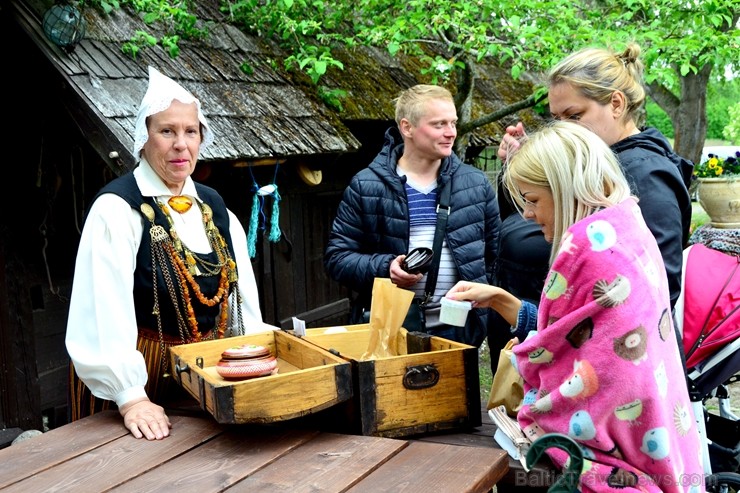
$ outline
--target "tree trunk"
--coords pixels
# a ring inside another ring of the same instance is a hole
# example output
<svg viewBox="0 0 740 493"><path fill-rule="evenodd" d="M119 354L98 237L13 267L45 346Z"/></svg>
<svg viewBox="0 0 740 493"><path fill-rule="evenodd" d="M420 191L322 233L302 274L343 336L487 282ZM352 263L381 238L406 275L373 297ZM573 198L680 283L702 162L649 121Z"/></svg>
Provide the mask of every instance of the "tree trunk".
<svg viewBox="0 0 740 493"><path fill-rule="evenodd" d="M456 106L458 119L458 133L454 148L455 154L465 161L467 147L470 139L469 133L466 129L465 123L470 122L472 115L472 106L474 87L475 89L474 78L475 70L473 61L466 59L464 68L456 70L457 80L457 91L454 98Z"/></svg>
<svg viewBox="0 0 740 493"><path fill-rule="evenodd" d="M648 93L669 116L674 127L674 150L680 155L691 160L695 163L699 163L701 158L707 131L706 102L707 85L713 66L707 64L697 73L690 73L680 78L681 86L680 98L676 97L665 88L654 83L648 86Z"/></svg>

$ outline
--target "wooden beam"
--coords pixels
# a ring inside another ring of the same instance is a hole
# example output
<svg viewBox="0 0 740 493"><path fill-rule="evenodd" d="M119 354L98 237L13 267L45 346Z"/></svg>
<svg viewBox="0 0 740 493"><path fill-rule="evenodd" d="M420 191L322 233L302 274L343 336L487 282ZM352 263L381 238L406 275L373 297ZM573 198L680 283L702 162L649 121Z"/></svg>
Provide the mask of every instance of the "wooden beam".
<svg viewBox="0 0 740 493"><path fill-rule="evenodd" d="M349 313L350 306L350 302L348 298L343 298L343 299L333 302L311 310L295 315L295 317L304 321L308 324L323 319L333 317L343 314ZM280 320L280 327L284 330L289 330L293 328L292 321L292 317Z"/></svg>

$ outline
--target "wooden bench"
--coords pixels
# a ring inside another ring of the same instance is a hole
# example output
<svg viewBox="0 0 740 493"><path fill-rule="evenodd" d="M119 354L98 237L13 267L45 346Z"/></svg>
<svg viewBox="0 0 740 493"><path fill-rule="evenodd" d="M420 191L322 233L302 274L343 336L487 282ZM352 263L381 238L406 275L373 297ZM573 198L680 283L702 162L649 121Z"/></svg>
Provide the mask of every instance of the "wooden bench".
<svg viewBox="0 0 740 493"><path fill-rule="evenodd" d="M342 299L296 315L295 317L305 322L307 326L315 326L322 327L322 320L331 319L344 318L349 316L350 308L350 301L347 297ZM293 316L280 321L280 328L283 330L293 330Z"/></svg>

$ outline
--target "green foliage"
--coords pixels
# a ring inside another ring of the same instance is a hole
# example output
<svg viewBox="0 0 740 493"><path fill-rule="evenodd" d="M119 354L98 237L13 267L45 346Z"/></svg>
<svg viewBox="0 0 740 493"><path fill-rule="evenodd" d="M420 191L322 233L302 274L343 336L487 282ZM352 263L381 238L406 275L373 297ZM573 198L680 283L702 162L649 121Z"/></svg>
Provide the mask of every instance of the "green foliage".
<svg viewBox="0 0 740 493"><path fill-rule="evenodd" d="M690 235L699 227L710 222L710 218L703 209L698 202L692 202L692 213L690 227Z"/></svg>
<svg viewBox="0 0 740 493"><path fill-rule="evenodd" d="M534 96L539 102L533 107L533 111L539 115L548 115L549 109L547 97L548 91L547 87L541 86L535 88L534 92Z"/></svg>
<svg viewBox="0 0 740 493"><path fill-rule="evenodd" d="M343 45L351 47L354 43L351 36L344 36L340 28L346 19L352 19L346 4L335 7L320 0L313 1L299 0L278 0L274 1L244 0L233 1L223 0L221 10L227 14L233 23L247 32L276 40L289 54L282 63L287 70L300 70L307 74L314 84L318 84L319 80L331 68L343 69L343 64L332 56L332 47Z"/></svg>
<svg viewBox="0 0 740 493"><path fill-rule="evenodd" d="M724 129L731 121L731 117L729 111L732 105L740 100L740 79L735 79L728 81L711 81L707 90L707 139L724 139Z"/></svg>
<svg viewBox="0 0 740 493"><path fill-rule="evenodd" d="M246 62L244 62L240 65L240 70L241 68L242 72L248 75L253 75L255 71L254 67L250 64Z"/></svg>
<svg viewBox="0 0 740 493"><path fill-rule="evenodd" d="M178 44L180 37L176 35L170 36L163 36L159 41L162 46L169 54L171 58L176 58L179 54L180 50Z"/></svg>
<svg viewBox="0 0 740 493"><path fill-rule="evenodd" d="M346 95L346 91L339 89L330 89L324 86L320 86L318 92L319 96L326 105L336 110L341 112L343 108L341 101Z"/></svg>
<svg viewBox="0 0 740 493"><path fill-rule="evenodd" d="M131 38L131 40L123 44L122 51L133 58L135 58L142 46L153 46L157 44L157 38L143 31L136 31L135 36Z"/></svg>
<svg viewBox="0 0 740 493"><path fill-rule="evenodd" d="M724 128L732 123L730 109L735 102L740 100L740 79L725 81L715 78L709 82L707 89L707 123L706 140L733 140L724 135ZM674 133L673 124L666 112L652 100L648 98L646 106L647 118L647 125L655 127L668 137L673 139Z"/></svg>
<svg viewBox="0 0 740 493"><path fill-rule="evenodd" d="M155 27L164 33L159 37L152 33L139 31L128 41L123 44L121 48L123 52L134 58L142 49L159 44L173 58L177 57L180 52L179 43L181 39L200 39L207 35L207 30L196 27L198 20L196 16L189 12L189 0L183 0L84 0L84 4L93 5L108 14L115 9L119 9L123 6L129 6L142 15L143 23Z"/></svg>
<svg viewBox="0 0 740 493"><path fill-rule="evenodd" d="M79 5L82 7L89 5L97 8L106 14L110 14L113 10L117 10L121 8L120 2L117 0L80 0Z"/></svg>
<svg viewBox="0 0 740 493"><path fill-rule="evenodd" d="M565 0L529 0L523 5L520 0L483 1L453 0L408 0L363 0L359 2L315 0L222 0L222 10L230 15L234 23L248 32L277 39L290 55L283 61L286 69L304 71L316 85L329 70L342 69L341 65L333 62L337 48L364 45L385 48L392 57L404 53L418 57L422 65L419 74L434 83L449 85L454 78L458 83L464 78L466 66L489 60L508 65L514 79L524 73L543 72L567 54L587 44L604 45L620 49L630 40L640 42L647 67L646 78L648 83L657 83L674 94L679 94L680 78L696 73L707 64L717 67L728 65L740 70L740 36L737 29L731 29L738 15L738 0L705 0L677 5L675 0L635 1L607 0L592 2ZM595 32L599 33L598 42L593 42Z"/></svg>
<svg viewBox="0 0 740 493"><path fill-rule="evenodd" d="M740 143L740 100L728 109L728 122L723 131L723 136L734 145Z"/></svg>
<svg viewBox="0 0 740 493"><path fill-rule="evenodd" d="M645 125L654 127L669 138L674 138L674 130L673 125L669 117L659 105L650 99L647 100L646 109L647 116Z"/></svg>
<svg viewBox="0 0 740 493"><path fill-rule="evenodd" d="M343 68L342 62L333 58L327 47L307 46L298 53L288 56L285 60L285 65L286 69L290 70L297 67L308 75L314 84L318 84L319 79L324 75L329 67L334 67Z"/></svg>
<svg viewBox="0 0 740 493"><path fill-rule="evenodd" d="M520 0L502 0L498 2L458 0L409 0L362 0L358 2L337 0L222 0L221 7L235 25L250 33L276 39L289 54L283 62L287 69L304 71L316 85L331 68L343 69L333 55L338 47L351 47L360 44L385 48L392 56L401 52L420 56L425 66L422 72L438 83L445 83L466 65L490 59L509 64L514 78L525 72L546 70L566 54L593 41L593 32L599 32L599 45L623 46L629 40L637 40L644 49L643 56L649 69L646 73L647 82L657 81L676 92L680 77L697 71L706 64L722 67L728 64L740 70L740 34L738 29L727 29L738 16L738 0L709 0L677 6L675 0L634 1L606 0L591 2L564 0L528 0L524 6ZM191 40L206 33L196 27L197 19L188 12L188 0L87 0L105 11L127 5L144 14L145 22L162 26L168 35ZM172 53L177 40L172 36L165 46Z"/></svg>

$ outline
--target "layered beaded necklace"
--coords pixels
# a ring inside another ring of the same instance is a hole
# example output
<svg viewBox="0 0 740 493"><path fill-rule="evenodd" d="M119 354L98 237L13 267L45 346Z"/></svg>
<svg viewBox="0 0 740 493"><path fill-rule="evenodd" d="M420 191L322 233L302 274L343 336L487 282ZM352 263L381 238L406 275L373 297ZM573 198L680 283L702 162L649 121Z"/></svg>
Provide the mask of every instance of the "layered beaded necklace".
<svg viewBox="0 0 740 493"><path fill-rule="evenodd" d="M238 279L236 265L230 254L225 240L214 223L212 210L207 204L198 203L208 241L218 260L214 263L198 256L183 243L177 233L168 205L158 200L157 204L169 223L169 233L161 226L154 222L155 214L153 208L148 204L141 204L141 210L151 223L150 229L153 271L154 312L157 317L160 342L164 345L161 324L157 284L157 270L162 273L176 313L179 332L183 343L200 341L203 336L199 328L192 302L191 291L201 304L210 307L220 304L220 312L215 334L211 333L211 338L224 338L229 312L229 288L236 285ZM213 297L208 298L202 293L199 285L194 276L219 276L218 290ZM190 209L192 202L189 198L177 196L188 200L173 201L174 197L167 202L178 212L183 213ZM243 327L237 287L237 309L239 328ZM166 265L171 265L175 276L173 280ZM180 307L182 303L186 317ZM184 202L187 207L180 207ZM175 289L178 284L180 289Z"/></svg>

